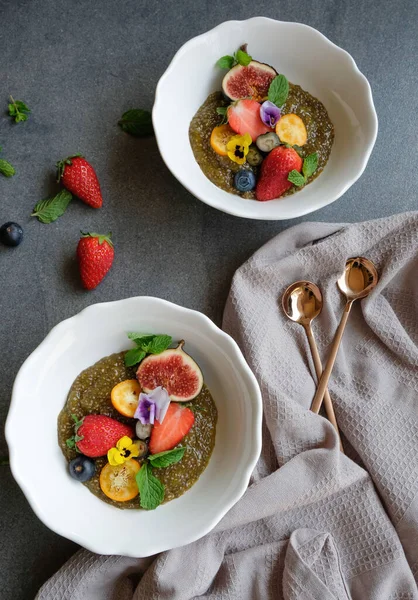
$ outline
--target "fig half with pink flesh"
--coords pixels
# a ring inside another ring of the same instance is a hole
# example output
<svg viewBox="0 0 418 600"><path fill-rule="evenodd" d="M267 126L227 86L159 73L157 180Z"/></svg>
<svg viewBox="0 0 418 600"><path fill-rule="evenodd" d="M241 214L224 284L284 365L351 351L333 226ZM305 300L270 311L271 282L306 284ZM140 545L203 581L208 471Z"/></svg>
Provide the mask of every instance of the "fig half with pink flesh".
<svg viewBox="0 0 418 600"><path fill-rule="evenodd" d="M222 89L225 95L233 101L245 98L251 98L257 101L261 101L267 98L269 87L272 81L277 75L277 73L274 68L266 64L252 60L248 66L238 65L229 70L222 80Z"/></svg>
<svg viewBox="0 0 418 600"><path fill-rule="evenodd" d="M203 375L198 365L183 349L184 341L181 341L176 349L168 349L157 355L150 355L141 362L136 373L137 378L144 392L148 393L160 386L165 388L172 401L179 402L186 402L195 398L201 391L203 384Z"/></svg>

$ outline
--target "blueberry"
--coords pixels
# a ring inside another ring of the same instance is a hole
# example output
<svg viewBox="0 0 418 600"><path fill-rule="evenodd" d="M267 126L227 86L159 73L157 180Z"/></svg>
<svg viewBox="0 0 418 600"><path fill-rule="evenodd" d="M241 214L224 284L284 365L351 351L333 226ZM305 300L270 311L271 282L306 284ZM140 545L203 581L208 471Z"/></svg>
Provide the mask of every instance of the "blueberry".
<svg viewBox="0 0 418 600"><path fill-rule="evenodd" d="M263 152L269 152L280 145L280 140L276 133L272 132L268 132L268 133L260 135L257 139L256 144L259 150Z"/></svg>
<svg viewBox="0 0 418 600"><path fill-rule="evenodd" d="M249 149L249 151L246 157L246 159L249 165L254 166L258 166L262 163L263 159L263 156L256 146L252 144Z"/></svg>
<svg viewBox="0 0 418 600"><path fill-rule="evenodd" d="M256 179L254 174L251 170L247 169L240 169L235 175L234 180L234 184L237 190L241 192L247 192L253 190L256 184Z"/></svg>
<svg viewBox="0 0 418 600"><path fill-rule="evenodd" d="M0 242L8 246L18 246L21 242L23 238L23 230L21 226L16 223L12 222L7 222L0 227Z"/></svg>
<svg viewBox="0 0 418 600"><path fill-rule="evenodd" d="M96 469L95 462L91 459L85 456L78 456L69 463L69 471L71 476L75 479L80 482L86 482L94 476Z"/></svg>

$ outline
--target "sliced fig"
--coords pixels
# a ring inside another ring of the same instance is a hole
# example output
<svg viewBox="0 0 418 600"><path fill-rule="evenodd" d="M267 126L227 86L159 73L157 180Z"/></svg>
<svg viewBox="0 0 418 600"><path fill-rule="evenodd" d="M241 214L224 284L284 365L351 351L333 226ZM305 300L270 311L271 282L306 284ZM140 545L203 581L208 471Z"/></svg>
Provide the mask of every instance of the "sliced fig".
<svg viewBox="0 0 418 600"><path fill-rule="evenodd" d="M195 398L201 391L203 384L203 375L198 365L183 349L185 341L181 341L176 349L168 349L161 353L156 355L151 355L144 359L140 364L136 374L138 380L145 393L149 393L159 386L165 387L172 401L181 402L186 402Z"/></svg>
<svg viewBox="0 0 418 600"><path fill-rule="evenodd" d="M248 66L237 65L231 69L223 78L222 87L224 94L233 101L245 98L251 98L257 101L261 101L267 97L270 84L277 74L274 68L266 64L252 60Z"/></svg>

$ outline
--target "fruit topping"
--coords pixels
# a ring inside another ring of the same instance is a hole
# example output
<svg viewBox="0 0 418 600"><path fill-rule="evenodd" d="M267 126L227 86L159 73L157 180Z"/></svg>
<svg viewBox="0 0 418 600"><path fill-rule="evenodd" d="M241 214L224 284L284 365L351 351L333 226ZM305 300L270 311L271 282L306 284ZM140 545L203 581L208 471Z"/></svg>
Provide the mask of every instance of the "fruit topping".
<svg viewBox="0 0 418 600"><path fill-rule="evenodd" d="M135 432L137 437L141 440L144 440L150 437L151 433L152 425L150 424L143 424L139 421L137 421L135 428Z"/></svg>
<svg viewBox="0 0 418 600"><path fill-rule="evenodd" d="M270 132L257 137L256 144L259 150L263 152L267 153L280 145L280 140L276 133Z"/></svg>
<svg viewBox="0 0 418 600"><path fill-rule="evenodd" d="M286 143L292 146L296 145L303 146L307 141L307 131L302 119L296 114L291 113L289 114L283 115L276 125L276 132L279 137L281 142Z"/></svg>
<svg viewBox="0 0 418 600"><path fill-rule="evenodd" d="M135 412L134 417L140 421L142 425L150 424L154 424L154 420L158 419L162 423L165 417L170 402L170 398L165 388L159 386L147 394L143 393L140 394L139 399L138 406Z"/></svg>
<svg viewBox="0 0 418 600"><path fill-rule="evenodd" d="M255 100L260 101L266 98L271 83L278 73L269 65L252 60L247 67L239 64L235 66L224 76L222 84L222 89L225 95L232 100L250 97Z"/></svg>
<svg viewBox="0 0 418 600"><path fill-rule="evenodd" d="M190 430L194 423L195 418L193 413L189 408L176 403L172 402L169 407L163 423L156 421L151 433L149 448L151 454L155 454L173 449L187 434Z"/></svg>
<svg viewBox="0 0 418 600"><path fill-rule="evenodd" d="M288 179L289 173L294 170L300 172L302 165L302 159L293 148L288 148L280 146L271 151L264 160L261 166L260 176L257 183L256 190L256 196L257 200L264 201L280 197L285 192L290 188L292 184Z"/></svg>
<svg viewBox="0 0 418 600"><path fill-rule="evenodd" d="M73 155L57 163L57 180L62 182L63 186L85 203L94 208L100 208L103 203L99 181L93 168L83 156L79 155Z"/></svg>
<svg viewBox="0 0 418 600"><path fill-rule="evenodd" d="M224 124L214 128L211 135L210 142L212 148L218 155L223 156L227 156L227 144L232 137L236 135L234 131L228 124Z"/></svg>
<svg viewBox="0 0 418 600"><path fill-rule="evenodd" d="M139 493L136 481L136 476L141 467L136 460L131 459L120 465L113 466L108 463L104 466L101 472L99 481L101 489L106 496L115 501L124 502L135 498Z"/></svg>
<svg viewBox="0 0 418 600"><path fill-rule="evenodd" d="M254 189L256 184L256 179L254 174L251 170L247 169L241 169L234 175L234 184L236 189L241 192L248 192Z"/></svg>
<svg viewBox="0 0 418 600"><path fill-rule="evenodd" d="M75 436L67 440L67 446L71 448L75 448L86 456L94 458L106 455L109 450L124 436L133 437L133 431L131 427L105 415L93 414L89 414L80 421L73 415L72 416L75 422Z"/></svg>
<svg viewBox="0 0 418 600"><path fill-rule="evenodd" d="M141 390L140 386L137 380L133 379L134 380L125 380L114 386L111 392L111 400L112 404L117 411L124 416L133 418L138 405L139 397Z"/></svg>
<svg viewBox="0 0 418 600"><path fill-rule="evenodd" d="M244 134L243 136L235 135L231 138L227 144L227 154L230 159L238 164L244 164L246 161L246 157L248 153L250 145L252 141L249 134Z"/></svg>
<svg viewBox="0 0 418 600"><path fill-rule="evenodd" d="M114 257L114 251L113 244L110 238L112 234L102 235L95 233L83 233L77 247L77 255L82 283L86 289L94 289L103 279L110 269L112 265Z"/></svg>
<svg viewBox="0 0 418 600"><path fill-rule="evenodd" d="M138 448L140 443L142 446L142 442L134 443L130 437L124 436L116 443L116 447L111 448L107 453L107 457L110 464L114 466L122 464L128 460L138 457L143 448Z"/></svg>
<svg viewBox="0 0 418 600"><path fill-rule="evenodd" d="M141 440L135 440L133 445L137 446L138 450L138 454L137 458L139 459L143 459L144 458L148 455L149 449L148 450L148 445L145 441Z"/></svg>
<svg viewBox="0 0 418 600"><path fill-rule="evenodd" d="M86 482L94 476L96 469L95 463L92 459L85 456L78 456L69 463L69 472L71 476L76 480L80 482Z"/></svg>
<svg viewBox="0 0 418 600"><path fill-rule="evenodd" d="M8 246L18 246L22 242L23 236L23 230L21 226L16 223L12 222L7 222L0 227L0 242Z"/></svg>
<svg viewBox="0 0 418 600"><path fill-rule="evenodd" d="M242 99L231 105L228 110L228 118L230 127L237 133L241 135L248 133L252 140L256 140L258 136L266 133L271 130L261 119L260 112L260 105L256 100L248 99Z"/></svg>
<svg viewBox="0 0 418 600"><path fill-rule="evenodd" d="M168 349L157 355L151 355L145 358L139 366L136 374L139 382L143 390L148 394L156 388L160 386L165 388L171 400L179 402L184 402L189 401L196 397L201 391L203 384L203 376L198 364L183 350L184 342L182 340L176 349Z"/></svg>
<svg viewBox="0 0 418 600"><path fill-rule="evenodd" d="M258 149L256 145L252 144L249 148L249 150L246 159L249 165L253 166L257 166L261 164L263 160L263 156L259 150Z"/></svg>
<svg viewBox="0 0 418 600"><path fill-rule="evenodd" d="M261 104L260 109L260 117L264 124L273 129L281 116L281 112L279 108L274 103L267 100Z"/></svg>

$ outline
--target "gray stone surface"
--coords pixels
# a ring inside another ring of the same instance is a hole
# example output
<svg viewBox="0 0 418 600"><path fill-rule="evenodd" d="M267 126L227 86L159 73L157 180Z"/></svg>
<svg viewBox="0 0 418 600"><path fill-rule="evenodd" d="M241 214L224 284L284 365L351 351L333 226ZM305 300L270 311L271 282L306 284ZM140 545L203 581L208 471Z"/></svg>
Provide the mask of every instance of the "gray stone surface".
<svg viewBox="0 0 418 600"><path fill-rule="evenodd" d="M380 124L377 143L364 176L337 203L301 220L358 221L417 208L416 134L418 126L418 73L416 69L418 6L414 0L395 3L389 1L311 2L307 0L251 3L247 0L220 2L122 0L118 1L0 0L0 91L4 108L9 93L28 102L33 111L29 122L13 126L0 108L0 142L4 154L18 169L14 179L0 178L0 223L14 219L25 228L24 244L15 249L0 248L0 349L0 424L4 428L13 380L22 362L54 325L92 303L143 294L155 295L203 311L219 324L233 271L270 237L300 220L273 223L245 220L222 214L196 200L172 177L161 160L154 139L137 140L122 133L115 124L123 111L133 107L152 108L155 86L175 51L187 40L227 19L241 19L260 14L278 19L300 21L315 27L349 52L371 83ZM35 517L6 467L0 467L0 591L1 600L31 599L40 585L77 547L46 529ZM54 164L59 158L75 152L83 152L96 167L104 193L104 208L97 212L76 201L65 216L47 227L28 217L34 204L54 190ZM80 288L74 256L79 230L113 231L117 256L111 273L99 288L89 293ZM40 483L48 477L48 465L36 465L36 437L43 434L22 423L22 443L28 444L28 468L38 468ZM8 453L2 430L0 437L0 456Z"/></svg>

